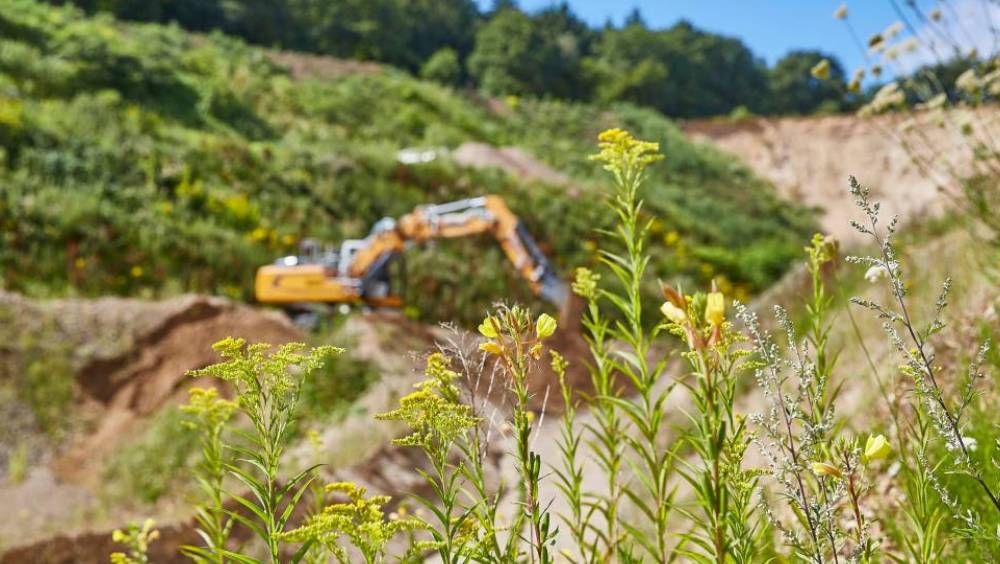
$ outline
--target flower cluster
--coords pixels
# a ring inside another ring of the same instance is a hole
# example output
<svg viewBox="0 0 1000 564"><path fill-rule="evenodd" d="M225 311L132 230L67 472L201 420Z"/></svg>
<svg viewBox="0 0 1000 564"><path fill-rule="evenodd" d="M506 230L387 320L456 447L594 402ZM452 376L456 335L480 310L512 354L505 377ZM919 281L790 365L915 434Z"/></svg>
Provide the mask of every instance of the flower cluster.
<svg viewBox="0 0 1000 564"><path fill-rule="evenodd" d="M186 424L191 427L197 427L201 426L207 429L219 429L227 423L238 406L236 402L219 397L218 390L214 388L204 388L194 387L189 390L189 403L181 407L181 411L193 417L195 422L187 420Z"/></svg>
<svg viewBox="0 0 1000 564"><path fill-rule="evenodd" d="M147 564L149 560L147 554L150 543L158 539L160 535L159 531L155 529L155 523L153 519L146 519L141 526L132 523L124 530L114 530L112 536L112 541L127 546L129 550L128 554L120 552L111 553L110 558L112 564Z"/></svg>
<svg viewBox="0 0 1000 564"><path fill-rule="evenodd" d="M598 288L598 283L601 276L584 267L578 267L575 272L575 278L571 288L574 293L588 301L592 301L597 298Z"/></svg>
<svg viewBox="0 0 1000 564"><path fill-rule="evenodd" d="M214 344L213 348L226 360L203 369L188 372L191 377L213 377L233 383L243 404L258 401L261 393L269 396L280 406L292 400L292 396L297 395L302 379L316 371L331 356L342 353L343 349L330 346L317 347L306 352L306 346L301 343L289 343L281 345L275 352L267 353L274 347L266 343L247 344L244 339L230 337Z"/></svg>
<svg viewBox="0 0 1000 564"><path fill-rule="evenodd" d="M616 128L603 131L598 137L600 150L598 154L591 155L589 159L604 162L604 169L614 174L620 184L628 186L637 185L636 180L642 172L646 166L663 158L659 151L659 144L654 142L638 141L629 132Z"/></svg>
<svg viewBox="0 0 1000 564"><path fill-rule="evenodd" d="M416 385L417 390L401 398L399 408L375 416L379 420L403 421L413 432L408 436L394 440L395 444L406 446L437 447L449 445L471 428L478 424L478 419L472 415L471 407L460 402L460 392L454 382L459 378L459 374L450 369L448 358L439 352L428 357L425 374L429 377Z"/></svg>
<svg viewBox="0 0 1000 564"><path fill-rule="evenodd" d="M415 518L386 518L383 508L390 500L390 496L372 496L365 498L366 488L349 482L327 484L326 493L338 493L347 497L346 501L327 505L322 512L309 518L301 527L279 534L282 540L294 543L317 542L326 547L339 561L344 563L352 561L348 550L338 542L346 537L368 563L380 562L384 555L387 544L398 533L426 528L425 522ZM424 550L434 547L423 545L414 545L415 550Z"/></svg>

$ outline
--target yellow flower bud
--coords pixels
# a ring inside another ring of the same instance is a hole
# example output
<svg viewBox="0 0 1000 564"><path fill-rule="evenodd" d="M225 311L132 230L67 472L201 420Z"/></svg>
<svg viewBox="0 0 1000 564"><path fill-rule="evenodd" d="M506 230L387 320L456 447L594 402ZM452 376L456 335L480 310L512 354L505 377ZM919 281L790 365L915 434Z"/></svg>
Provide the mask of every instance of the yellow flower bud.
<svg viewBox="0 0 1000 564"><path fill-rule="evenodd" d="M822 462L814 462L811 466L813 473L819 476L828 476L836 478L842 478L842 473L836 466Z"/></svg>
<svg viewBox="0 0 1000 564"><path fill-rule="evenodd" d="M543 314L537 319L536 326L536 337L543 339L549 337L554 333L557 327L557 323L554 318L547 314Z"/></svg>
<svg viewBox="0 0 1000 564"><path fill-rule="evenodd" d="M502 349L496 342L488 341L483 343L479 346L479 350L488 353L496 355L502 355Z"/></svg>
<svg viewBox="0 0 1000 564"><path fill-rule="evenodd" d="M710 292L707 297L705 316L706 322L714 326L720 326L725 320L725 303L723 294L720 292Z"/></svg>
<svg viewBox="0 0 1000 564"><path fill-rule="evenodd" d="M810 73L816 79L824 81L829 80L831 67L828 59L823 59L811 68Z"/></svg>
<svg viewBox="0 0 1000 564"><path fill-rule="evenodd" d="M492 317L488 316L483 321L478 327L478 331L484 336L488 338L495 338L498 336L496 331Z"/></svg>
<svg viewBox="0 0 1000 564"><path fill-rule="evenodd" d="M684 310L667 301L663 303L660 309L661 313L670 321L677 324L682 324L687 320L687 316Z"/></svg>
<svg viewBox="0 0 1000 564"><path fill-rule="evenodd" d="M883 434L870 436L867 440L864 452L865 459L869 461L884 459L888 457L892 450L891 446Z"/></svg>

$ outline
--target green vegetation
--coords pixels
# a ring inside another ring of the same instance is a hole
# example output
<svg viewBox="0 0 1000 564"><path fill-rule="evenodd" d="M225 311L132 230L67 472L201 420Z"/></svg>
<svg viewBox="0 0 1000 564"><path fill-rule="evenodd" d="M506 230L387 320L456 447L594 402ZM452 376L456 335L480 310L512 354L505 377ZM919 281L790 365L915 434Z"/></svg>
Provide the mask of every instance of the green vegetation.
<svg viewBox="0 0 1000 564"><path fill-rule="evenodd" d="M841 260L835 242L818 234L804 250L811 291L794 310L804 310L801 337L784 307L774 307L781 338L775 339L747 306L734 304L742 326L727 320L726 296L716 290L688 294L664 285L659 324L643 322L650 228L638 220L648 167L659 159L658 147L615 128L601 134L599 160L614 177L615 191L607 201L617 221L599 250L613 283L582 267L572 289L589 303L583 323L588 331L593 393L575 393L566 383L566 360L550 344L558 322L518 306L496 306L479 325L480 353L496 364L507 408L488 407L470 385L490 362L447 347L427 358L426 379L400 400L398 408L375 418L405 423L410 432L394 444L421 449L432 468L421 472L433 495L412 495L425 511L412 516L384 510L391 500L348 482L315 487L316 467L286 468L283 459L305 384L332 349L288 345L268 354L269 346L228 339L214 345L227 360L191 374L233 382L238 395L235 403L199 389L185 411L198 417L203 456L198 475L206 486L200 508L205 544L187 551L205 561L246 560L245 548L233 549L225 536L230 520L249 527L267 548L269 562L327 558L374 563L436 552L444 562L554 562L558 553L579 562L634 561L756 562L762 557L808 562L975 561L995 559L1000 506L996 501L995 423L987 412L997 396L985 380L989 357L984 346L975 356L942 362L930 343L995 334L976 323L945 332L949 281L926 323L917 319L893 239L897 222L882 223L868 190L852 179L851 188L865 221L855 227L874 242L875 256L845 259L869 269L864 275L884 299L852 299L882 319L889 347L904 362L887 381L876 380L889 420L857 422L840 414L845 388L863 385L841 367L844 358L870 355L852 318L861 352L841 347L831 337L846 299L831 286L830 271ZM556 458L535 448L542 424L530 406L529 378L540 362L549 362L564 403ZM508 435L514 484L500 484L515 496L512 501L486 485L485 463L491 437ZM745 412L738 395L749 370L761 392L756 416ZM224 428L235 409L252 422L253 431L229 435ZM583 480L583 460L594 459L609 481ZM250 490L252 497L223 490L223 471ZM251 514L227 510L221 502L224 491ZM655 345L666 333L678 337L680 351ZM287 516L312 506L302 525L292 529ZM756 443L765 462L754 467L744 455ZM675 390L691 400L679 413L670 408ZM687 362L676 371L666 371L675 354ZM585 408L596 416L587 423L574 419Z"/></svg>
<svg viewBox="0 0 1000 564"><path fill-rule="evenodd" d="M0 338L8 345L0 351L3 361L0 365L0 386L10 389L15 399L30 408L34 419L33 426L50 438L58 441L73 428L69 407L78 393L71 364L72 348L64 342L56 319L50 315L36 315L30 325L23 324L19 317L24 314L13 307L0 305Z"/></svg>
<svg viewBox="0 0 1000 564"><path fill-rule="evenodd" d="M146 503L154 503L165 494L179 487L183 478L190 472L193 455L198 451L198 437L185 428L185 416L178 409L167 409L156 416L136 441L123 445L115 451L106 464L103 475L110 495L115 500L131 500ZM190 486L189 480L183 486Z"/></svg>
<svg viewBox="0 0 1000 564"><path fill-rule="evenodd" d="M175 409L169 408L157 414L138 437L117 447L105 465L104 474L108 493L116 501L130 499L153 504L167 493L175 490L188 491L195 483L195 473L205 474L222 457L211 448L222 436L211 434L222 430L212 426L218 422L206 418L205 405L220 405L226 400L214 398L214 390L209 390L192 397L189 408ZM346 353L324 358L311 377L303 381L299 392L298 415L289 428L289 435L300 437L305 426L335 422L380 376L367 361ZM40 408L55 414L68 404L57 396L46 401ZM203 453L203 462L196 464L195 456L200 442ZM60 384L58 379L53 379L52 386ZM215 457L207 457L204 453L214 453ZM191 427L199 432L192 435ZM211 461L207 470L205 460Z"/></svg>
<svg viewBox="0 0 1000 564"><path fill-rule="evenodd" d="M4 0L0 18L0 212L0 284L31 295L78 294L162 295L183 291L212 292L250 300L253 269L295 249L306 236L330 242L363 235L382 216L397 216L420 204L489 193L505 196L563 271L594 262L593 227L610 227L589 181L596 167L580 157L598 130L620 123L665 146L672 159L650 177L642 217L658 219L652 227L650 272L661 278L704 282L714 277L740 295L761 288L782 273L811 227L810 215L777 198L768 186L719 151L689 143L677 127L655 112L626 105L603 107L553 101L512 100L497 113L453 91L389 69L376 74L295 81L261 51L220 35L193 37L175 28L119 23L106 16L88 18L72 7L55 8L27 0ZM469 320L511 289L521 302L532 298L491 243L464 240L410 253L409 298L419 316ZM466 139L526 147L544 161L571 174L573 188L519 181L494 170L482 171L459 167L447 157L411 167L394 160L402 147L455 147Z"/></svg>
<svg viewBox="0 0 1000 564"><path fill-rule="evenodd" d="M666 29L650 29L637 9L621 26L588 27L565 2L528 13L512 2L499 2L484 13L475 0L196 0L73 0L90 14L100 10L126 20L171 23L193 31L218 30L264 46L382 62L445 84L466 83L490 94L509 94L607 102L626 101L649 106L673 117L724 116L742 104L756 113L786 114L851 107L852 101L844 100L844 91L817 86L805 67L781 61L772 70L740 40L696 29L684 20ZM789 69L802 74L793 78L786 76ZM787 59L799 60L794 52Z"/></svg>

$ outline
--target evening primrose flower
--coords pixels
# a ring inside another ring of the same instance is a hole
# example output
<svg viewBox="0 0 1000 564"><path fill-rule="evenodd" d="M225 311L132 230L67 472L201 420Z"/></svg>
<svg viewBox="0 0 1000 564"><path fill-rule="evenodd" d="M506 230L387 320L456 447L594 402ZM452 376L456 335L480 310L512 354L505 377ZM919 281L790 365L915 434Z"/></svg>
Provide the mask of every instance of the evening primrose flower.
<svg viewBox="0 0 1000 564"><path fill-rule="evenodd" d="M864 451L864 458L869 461L879 460L887 458L893 449L883 434L869 436L867 440Z"/></svg>
<svg viewBox="0 0 1000 564"><path fill-rule="evenodd" d="M821 477L826 476L837 478L841 478L843 473L834 465L822 462L815 462L811 464L811 468L814 474Z"/></svg>
<svg viewBox="0 0 1000 564"><path fill-rule="evenodd" d="M495 342L491 341L487 341L479 345L479 350L491 354L498 355L498 356L502 354L502 350L500 346Z"/></svg>
<svg viewBox="0 0 1000 564"><path fill-rule="evenodd" d="M557 327L557 323L555 319L549 315L544 313L536 320L536 335L540 340L548 337L554 333Z"/></svg>
<svg viewBox="0 0 1000 564"><path fill-rule="evenodd" d="M682 324L687 320L687 316L684 310L667 301L663 303L660 309L661 313L670 321L677 324Z"/></svg>
<svg viewBox="0 0 1000 564"><path fill-rule="evenodd" d="M725 319L725 306L724 297L721 292L710 292L707 297L705 315L706 322L714 326L721 326Z"/></svg>
<svg viewBox="0 0 1000 564"><path fill-rule="evenodd" d="M478 327L478 331L484 336L488 338L495 338L498 336L496 330L492 317L487 316Z"/></svg>

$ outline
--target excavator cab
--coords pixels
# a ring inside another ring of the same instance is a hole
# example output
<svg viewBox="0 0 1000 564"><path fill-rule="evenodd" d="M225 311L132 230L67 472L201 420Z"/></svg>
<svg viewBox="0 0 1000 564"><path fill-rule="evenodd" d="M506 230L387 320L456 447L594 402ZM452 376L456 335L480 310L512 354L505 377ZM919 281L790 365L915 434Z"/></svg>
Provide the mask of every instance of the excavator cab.
<svg viewBox="0 0 1000 564"><path fill-rule="evenodd" d="M273 264L258 268L255 281L255 292L258 302L284 305L290 309L312 309L311 304L344 304L361 303L375 307L398 307L402 305L403 285L406 277L397 275L403 266L401 256L386 255L361 278L351 277L347 268L351 263L355 254L364 246L364 240L346 240L339 246L324 246L313 240L307 239L301 244L299 254L279 258Z"/></svg>

